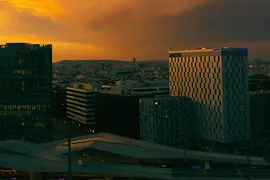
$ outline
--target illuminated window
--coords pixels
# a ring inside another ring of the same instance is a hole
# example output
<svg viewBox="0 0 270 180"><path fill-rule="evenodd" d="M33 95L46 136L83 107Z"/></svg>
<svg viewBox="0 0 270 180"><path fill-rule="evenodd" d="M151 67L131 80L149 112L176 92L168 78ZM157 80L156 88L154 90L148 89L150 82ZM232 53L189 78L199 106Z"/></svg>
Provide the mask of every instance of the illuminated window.
<svg viewBox="0 0 270 180"><path fill-rule="evenodd" d="M17 61L21 64L24 63L24 59L21 58Z"/></svg>
<svg viewBox="0 0 270 180"><path fill-rule="evenodd" d="M12 73L15 75L23 75L32 74L32 71L24 69L15 69L17 70L13 70Z"/></svg>

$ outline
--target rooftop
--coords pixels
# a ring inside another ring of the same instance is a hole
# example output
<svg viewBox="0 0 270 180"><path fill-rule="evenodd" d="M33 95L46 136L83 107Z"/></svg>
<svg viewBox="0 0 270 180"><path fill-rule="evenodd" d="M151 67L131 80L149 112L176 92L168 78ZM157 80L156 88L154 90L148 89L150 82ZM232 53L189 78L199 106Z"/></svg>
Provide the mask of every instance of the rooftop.
<svg viewBox="0 0 270 180"><path fill-rule="evenodd" d="M247 48L243 48L229 47L225 47L221 48L199 48L193 49L177 50L170 50L169 52L170 54L175 53L180 53L195 52L206 52L217 51L232 50L239 50L237 51L243 50L247 50Z"/></svg>
<svg viewBox="0 0 270 180"><path fill-rule="evenodd" d="M12 43L0 44L0 48L47 48L47 47L51 48L53 46L50 44L32 44L23 42L19 42L17 43Z"/></svg>
<svg viewBox="0 0 270 180"><path fill-rule="evenodd" d="M244 164L248 164L247 156L222 154L207 152L191 151L178 148L175 148L133 139L119 136L107 133L96 133L78 137L72 138L72 152L79 151L83 149L89 149L100 150L106 152L128 157L142 159L187 159L200 160L204 161L207 160L215 162L234 163ZM42 144L33 144L28 142L20 141L9 140L0 142L0 154L3 149L10 152L24 154L24 156L28 156L30 154L37 157L42 158L53 159L57 160L64 154L68 151L67 140L56 141ZM265 165L270 166L270 163L265 161L262 157L250 157L252 164L257 165Z"/></svg>
<svg viewBox="0 0 270 180"><path fill-rule="evenodd" d="M72 90L82 92L90 92L97 91L97 88L98 90L101 86L99 84L93 83L92 84L86 83L73 83L73 86L71 87L67 87L67 90Z"/></svg>

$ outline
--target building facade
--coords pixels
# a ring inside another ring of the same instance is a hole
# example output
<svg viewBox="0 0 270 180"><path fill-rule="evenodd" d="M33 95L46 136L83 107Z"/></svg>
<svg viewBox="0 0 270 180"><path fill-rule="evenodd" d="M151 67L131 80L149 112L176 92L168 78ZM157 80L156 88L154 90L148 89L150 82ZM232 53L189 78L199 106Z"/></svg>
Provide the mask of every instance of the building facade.
<svg viewBox="0 0 270 180"><path fill-rule="evenodd" d="M73 87L68 87L66 92L67 96L66 98L67 104L67 118L81 125L85 126L86 129L91 129L91 131L94 131L94 127L96 123L95 116L96 109L95 104L95 96L98 90L90 84L73 84Z"/></svg>
<svg viewBox="0 0 270 180"><path fill-rule="evenodd" d="M125 95L136 96L155 95L169 95L169 90L168 81L166 80L156 80L152 81L117 81L115 86L110 86L110 93L113 94L118 95L122 95L127 96Z"/></svg>
<svg viewBox="0 0 270 180"><path fill-rule="evenodd" d="M209 49L204 48L200 49L179 51L169 51L169 72L170 94L172 96L182 96L191 98L193 101L194 120L197 120L197 136L205 139L223 143L229 143L247 140L250 138L249 96L248 95L248 52L246 48L217 48Z"/></svg>
<svg viewBox="0 0 270 180"><path fill-rule="evenodd" d="M58 118L62 119L66 118L66 88L55 88L53 89L52 102L52 107L53 115L52 113L53 118Z"/></svg>
<svg viewBox="0 0 270 180"><path fill-rule="evenodd" d="M168 97L163 97L141 98L140 101L140 139L146 141L159 144L171 146L180 146L187 143L191 141L191 127L189 119L189 99L182 97L174 97L166 96Z"/></svg>
<svg viewBox="0 0 270 180"><path fill-rule="evenodd" d="M40 134L44 131L51 120L51 104L52 82L52 45L46 45L22 43L8 43L4 45L0 45L0 82L1 86L0 91L0 120L3 127L0 131L1 137L4 138L20 139L22 138L31 140L30 139L40 138Z"/></svg>
<svg viewBox="0 0 270 180"><path fill-rule="evenodd" d="M265 135L270 134L270 124L269 120L270 114L269 110L270 108L270 93L266 91L267 92L261 91L257 91L259 92L250 92L249 97L250 95L250 124L252 139L261 139L265 137Z"/></svg>
<svg viewBox="0 0 270 180"><path fill-rule="evenodd" d="M140 139L140 127L139 104L139 96L131 96L115 95L104 93L99 93L96 97L96 105L97 109L96 114L96 118L97 122L95 132L106 132L122 136L136 139Z"/></svg>

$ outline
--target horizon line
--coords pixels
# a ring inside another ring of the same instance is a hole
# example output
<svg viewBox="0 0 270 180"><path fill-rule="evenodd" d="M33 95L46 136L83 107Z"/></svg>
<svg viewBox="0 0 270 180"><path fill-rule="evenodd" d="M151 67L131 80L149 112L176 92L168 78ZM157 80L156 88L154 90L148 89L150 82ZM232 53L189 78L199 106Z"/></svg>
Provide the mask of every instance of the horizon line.
<svg viewBox="0 0 270 180"><path fill-rule="evenodd" d="M128 61L132 62L132 60L128 60L112 59L76 59L78 60L72 59L65 59L67 60L63 59L65 60L61 60L53 62L54 63L56 63L64 61L119 61L130 62ZM144 60L136 60L136 62L149 61L169 61L166 59L156 59L158 60L151 59L147 60L148 59Z"/></svg>

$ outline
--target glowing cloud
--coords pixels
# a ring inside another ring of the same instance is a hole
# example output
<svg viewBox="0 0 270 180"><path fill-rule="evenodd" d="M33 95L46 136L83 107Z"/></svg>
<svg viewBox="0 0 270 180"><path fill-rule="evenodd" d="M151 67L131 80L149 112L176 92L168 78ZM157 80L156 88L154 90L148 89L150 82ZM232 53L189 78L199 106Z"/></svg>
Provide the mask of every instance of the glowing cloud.
<svg viewBox="0 0 270 180"><path fill-rule="evenodd" d="M121 16L120 20L130 20L145 21L150 20L157 17L164 16L174 16L185 12L210 2L213 0L145 0L82 0L78 1L70 0L8 0L4 1L7 2L18 10L21 11L27 11L32 13L38 16L45 16L50 18L60 23L64 23L70 25L80 25L82 26L88 23L97 23L106 21L115 17Z"/></svg>
<svg viewBox="0 0 270 180"><path fill-rule="evenodd" d="M269 13L269 1L264 1L259 3L253 0L247 0L244 7L242 1L191 0L0 0L0 43L15 41L23 41L33 43L50 43L54 44L54 54L55 60L80 58L81 59L101 58L130 59L134 55L140 59L166 59L167 55L167 50L169 47L176 48L198 47L207 45L214 46L220 43L222 47L226 41L230 46L232 42L239 42L247 47L256 41L266 48L269 44L269 32L267 31L269 24L265 23ZM259 47L253 47L258 51ZM251 38L256 36L256 40Z"/></svg>

